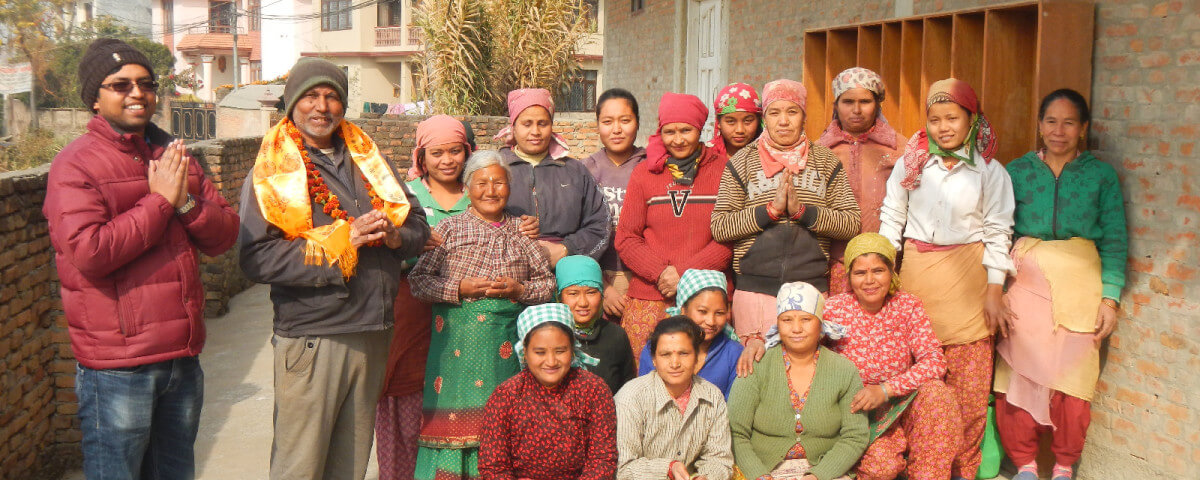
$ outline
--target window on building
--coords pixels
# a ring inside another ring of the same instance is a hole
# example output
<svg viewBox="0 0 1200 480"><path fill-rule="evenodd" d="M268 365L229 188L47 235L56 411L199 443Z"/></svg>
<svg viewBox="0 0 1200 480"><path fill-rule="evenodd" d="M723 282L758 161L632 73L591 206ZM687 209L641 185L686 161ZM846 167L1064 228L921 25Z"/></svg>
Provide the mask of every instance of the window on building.
<svg viewBox="0 0 1200 480"><path fill-rule="evenodd" d="M164 34L172 34L174 29L173 14L173 0L163 0L162 8L163 16L163 30Z"/></svg>
<svg viewBox="0 0 1200 480"><path fill-rule="evenodd" d="M595 34L598 30L599 6L599 0L582 0L581 3L583 8L587 8L586 19L588 23L588 31Z"/></svg>
<svg viewBox="0 0 1200 480"><path fill-rule="evenodd" d="M91 3L85 3L83 7L84 7L84 18L85 22L91 22L93 19L93 7Z"/></svg>
<svg viewBox="0 0 1200 480"><path fill-rule="evenodd" d="M246 12L248 23L248 27L249 31L261 31L261 0L247 0L246 7Z"/></svg>
<svg viewBox="0 0 1200 480"><path fill-rule="evenodd" d="M631 0L631 12L635 12L640 11L644 8L644 0Z"/></svg>
<svg viewBox="0 0 1200 480"><path fill-rule="evenodd" d="M251 61L250 64L250 75L251 77L250 82L257 82L263 80L262 75L262 61Z"/></svg>
<svg viewBox="0 0 1200 480"><path fill-rule="evenodd" d="M230 1L209 1L209 33L232 33L235 23L234 3Z"/></svg>
<svg viewBox="0 0 1200 480"><path fill-rule="evenodd" d="M402 0L383 0L377 6L377 26L400 26L402 23Z"/></svg>
<svg viewBox="0 0 1200 480"><path fill-rule="evenodd" d="M321 11L321 27L323 31L328 31L347 30L351 28L351 0L322 0Z"/></svg>
<svg viewBox="0 0 1200 480"><path fill-rule="evenodd" d="M556 108L566 112L588 112L594 110L597 94L596 89L598 72L594 70L579 70L563 85L555 102Z"/></svg>

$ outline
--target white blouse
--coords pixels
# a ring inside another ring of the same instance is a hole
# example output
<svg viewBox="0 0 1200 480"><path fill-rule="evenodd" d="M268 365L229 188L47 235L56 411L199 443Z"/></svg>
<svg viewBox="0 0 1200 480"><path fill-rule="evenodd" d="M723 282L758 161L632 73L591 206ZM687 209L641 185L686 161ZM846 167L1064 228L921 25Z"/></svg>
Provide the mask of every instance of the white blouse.
<svg viewBox="0 0 1200 480"><path fill-rule="evenodd" d="M953 245L983 242L985 249L982 264L987 268L989 284L1003 284L1007 275L1016 273L1010 254L1015 202L1011 180L1004 166L998 161L985 162L976 152L973 166L961 161L948 170L940 157L932 154L925 163L918 188L912 191L903 188L900 183L905 176L904 161L897 162L887 182L887 191L881 210L881 222L880 233L890 240L897 249L901 248L902 237L937 245ZM966 147L958 153L966 155Z"/></svg>

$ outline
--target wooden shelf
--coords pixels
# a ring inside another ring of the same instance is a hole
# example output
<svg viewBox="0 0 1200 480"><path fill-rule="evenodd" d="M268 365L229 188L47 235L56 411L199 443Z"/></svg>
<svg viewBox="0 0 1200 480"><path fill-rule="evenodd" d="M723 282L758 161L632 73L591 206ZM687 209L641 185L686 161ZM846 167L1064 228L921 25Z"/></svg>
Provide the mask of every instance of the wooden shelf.
<svg viewBox="0 0 1200 480"><path fill-rule="evenodd" d="M882 106L884 115L905 135L911 135L925 125L925 101L930 83L952 76L970 83L980 96L981 105L1001 137L997 158L1005 163L1037 147L1036 118L1038 103L1043 96L1059 88L1072 88L1090 98L1095 7L1090 0L1041 0L806 31L804 38L803 80L809 92L807 133L810 138L818 138L832 116L831 79L843 70L856 65L874 70L883 77L887 95Z"/></svg>

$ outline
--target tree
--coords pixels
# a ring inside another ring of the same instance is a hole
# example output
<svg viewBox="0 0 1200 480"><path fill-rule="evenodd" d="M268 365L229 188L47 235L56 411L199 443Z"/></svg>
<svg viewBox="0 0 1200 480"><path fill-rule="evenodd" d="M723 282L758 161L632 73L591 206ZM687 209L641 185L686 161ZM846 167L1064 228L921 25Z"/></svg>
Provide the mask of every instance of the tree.
<svg viewBox="0 0 1200 480"><path fill-rule="evenodd" d="M166 46L135 34L127 27L106 16L102 16L93 21L83 24L82 28L71 32L59 41L49 57L43 76L43 81L39 83L39 106L47 108L90 108L90 105L82 105L79 93L78 68L82 58L91 42L98 38L119 38L144 53L151 62L160 84L159 95L173 95L180 77L173 74L175 58Z"/></svg>
<svg viewBox="0 0 1200 480"><path fill-rule="evenodd" d="M46 64L45 59L52 52L56 40L62 36L69 25L66 13L75 5L73 0L0 0L0 31L4 32L0 40L0 46L30 62L36 85L41 83L35 80L43 78ZM37 119L35 114L33 121L36 128Z"/></svg>

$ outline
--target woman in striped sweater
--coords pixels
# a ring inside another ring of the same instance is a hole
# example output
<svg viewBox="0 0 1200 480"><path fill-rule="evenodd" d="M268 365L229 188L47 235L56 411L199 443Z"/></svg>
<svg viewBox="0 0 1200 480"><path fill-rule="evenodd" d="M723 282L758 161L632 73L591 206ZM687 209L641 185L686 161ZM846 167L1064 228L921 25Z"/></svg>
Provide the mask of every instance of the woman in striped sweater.
<svg viewBox="0 0 1200 480"><path fill-rule="evenodd" d="M718 242L734 242L733 265L736 289L732 299L735 332L759 360L762 356L763 336L775 321L775 295L785 282L804 281L823 291L828 290L828 258L831 239L848 240L860 231L860 219L858 206L838 158L826 147L811 143L804 134L806 90L799 82L784 79L771 82L764 87L763 100L765 131L757 140L741 150L731 159L722 175L711 223L712 236Z"/></svg>
<svg viewBox="0 0 1200 480"><path fill-rule="evenodd" d="M672 305L681 274L689 269L726 271L732 256L729 246L714 241L708 228L722 172L728 159L700 143L700 133L709 113L706 107L696 96L666 92L660 101L657 132L649 139L646 160L635 169L628 183L625 200L617 227L615 245L622 261L633 274L622 324L628 335L634 352L639 352L657 323L666 317L666 308Z"/></svg>

